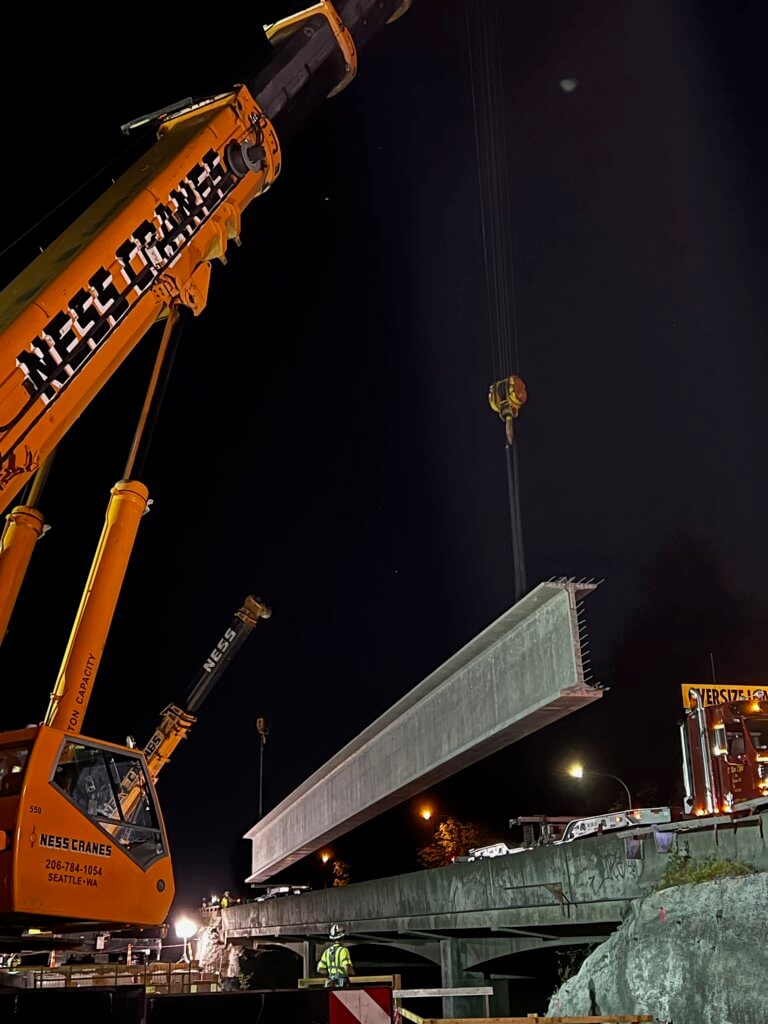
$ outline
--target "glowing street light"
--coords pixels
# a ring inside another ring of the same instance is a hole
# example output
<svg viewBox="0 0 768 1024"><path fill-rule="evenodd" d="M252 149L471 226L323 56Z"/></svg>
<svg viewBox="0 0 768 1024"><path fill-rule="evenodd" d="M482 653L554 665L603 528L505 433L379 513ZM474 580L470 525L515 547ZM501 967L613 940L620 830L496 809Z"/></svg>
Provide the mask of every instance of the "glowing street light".
<svg viewBox="0 0 768 1024"><path fill-rule="evenodd" d="M612 779L620 784L623 788L626 794L627 802L627 810L631 809L633 805L630 790L624 781L618 777L612 774L587 770L580 763L574 763L567 771L568 775L575 779L580 780L588 776L606 777Z"/></svg>
<svg viewBox="0 0 768 1024"><path fill-rule="evenodd" d="M432 808L428 806L425 806L419 809L419 816L425 821L429 821L433 816L433 812Z"/></svg>
<svg viewBox="0 0 768 1024"><path fill-rule="evenodd" d="M189 917L179 917L175 923L175 930L177 937L182 939L184 944L182 960L186 963L190 962L188 951L188 941L198 932L198 924Z"/></svg>
<svg viewBox="0 0 768 1024"><path fill-rule="evenodd" d="M333 855L333 851L325 850L320 852L319 856L324 868L323 873L323 886L328 887L329 880L332 876L332 866L329 868L328 866L332 859Z"/></svg>

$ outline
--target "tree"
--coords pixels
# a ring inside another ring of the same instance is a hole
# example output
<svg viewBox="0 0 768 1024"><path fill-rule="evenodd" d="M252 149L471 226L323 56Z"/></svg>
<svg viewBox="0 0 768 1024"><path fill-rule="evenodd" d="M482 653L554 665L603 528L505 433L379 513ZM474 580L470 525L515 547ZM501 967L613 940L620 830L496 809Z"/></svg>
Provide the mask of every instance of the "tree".
<svg viewBox="0 0 768 1024"><path fill-rule="evenodd" d="M432 842L418 849L418 860L424 867L436 867L450 864L458 857L467 855L469 850L483 844L482 830L478 825L449 816L439 823L433 837Z"/></svg>
<svg viewBox="0 0 768 1024"><path fill-rule="evenodd" d="M337 859L333 861L332 869L333 875L333 887L349 885L350 877L350 865L342 860Z"/></svg>

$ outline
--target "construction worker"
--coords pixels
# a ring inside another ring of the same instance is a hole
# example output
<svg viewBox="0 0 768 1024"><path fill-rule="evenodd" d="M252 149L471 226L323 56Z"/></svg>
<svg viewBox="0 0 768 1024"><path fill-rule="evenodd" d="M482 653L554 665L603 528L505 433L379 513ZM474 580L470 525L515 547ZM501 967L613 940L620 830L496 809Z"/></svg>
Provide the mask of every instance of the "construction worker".
<svg viewBox="0 0 768 1024"><path fill-rule="evenodd" d="M318 973L326 978L325 988L345 988L349 982L349 977L355 973L349 950L341 941L345 936L344 927L335 923L331 928L329 936L332 944L325 949L318 964Z"/></svg>
<svg viewBox="0 0 768 1024"><path fill-rule="evenodd" d="M223 895L220 902L221 907L224 908L228 907L232 901L231 896L229 890L226 890Z"/></svg>

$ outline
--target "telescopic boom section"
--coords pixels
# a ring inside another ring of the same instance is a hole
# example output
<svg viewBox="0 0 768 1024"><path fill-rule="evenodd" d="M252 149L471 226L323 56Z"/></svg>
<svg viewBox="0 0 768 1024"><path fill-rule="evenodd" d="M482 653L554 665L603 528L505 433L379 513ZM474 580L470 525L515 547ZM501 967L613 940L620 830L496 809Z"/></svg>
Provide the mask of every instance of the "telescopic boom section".
<svg viewBox="0 0 768 1024"><path fill-rule="evenodd" d="M229 240L239 242L242 214L251 201L269 188L281 171L280 135L289 137L325 98L341 89L354 74L359 49L383 26L411 6L409 0L343 0L335 6L324 0L300 14L268 29L277 51L271 60L233 91L158 116L158 140L125 175L0 293L0 512L6 507L154 323L174 305L185 305L197 316L206 305L212 260L225 261Z"/></svg>
<svg viewBox="0 0 768 1024"><path fill-rule="evenodd" d="M150 776L154 781L181 741L186 738L196 720L196 714L234 656L239 650L258 622L271 616L271 609L257 598L248 596L221 637L204 662L197 676L179 703L169 705L162 714L160 722L144 750Z"/></svg>
<svg viewBox="0 0 768 1024"><path fill-rule="evenodd" d="M200 672L178 704L171 704L163 712L158 726L143 751L151 782L155 783L162 768L167 764L178 745L186 738L197 719L194 712L198 710L229 663L259 620L269 618L272 610L256 598L249 596L204 662ZM144 776L138 767L123 776L119 793L120 811L124 818L130 819L139 803L144 797ZM116 814L117 800L109 808L109 814Z"/></svg>
<svg viewBox="0 0 768 1024"><path fill-rule="evenodd" d="M241 210L273 182L280 170L280 150L276 134L245 87L161 124L158 140L148 153L0 294L0 501L4 508L148 330L172 305L183 304L199 315L206 303L211 260L224 257L229 239L239 238Z"/></svg>

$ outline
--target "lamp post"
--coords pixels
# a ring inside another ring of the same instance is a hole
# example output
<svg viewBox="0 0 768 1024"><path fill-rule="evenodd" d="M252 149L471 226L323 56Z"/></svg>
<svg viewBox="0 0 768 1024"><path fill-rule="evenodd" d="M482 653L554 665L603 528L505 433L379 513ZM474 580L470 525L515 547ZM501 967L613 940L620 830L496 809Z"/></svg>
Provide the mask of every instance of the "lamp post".
<svg viewBox="0 0 768 1024"><path fill-rule="evenodd" d="M180 917L175 923L175 930L177 937L183 939L183 962L188 963L190 962L188 947L188 941L196 934L198 927L196 923L191 919L187 917Z"/></svg>
<svg viewBox="0 0 768 1024"><path fill-rule="evenodd" d="M258 717L256 723L257 730L260 738L259 751L259 788L258 819L260 820L263 815L263 778L264 750L269 732L267 721L264 717Z"/></svg>
<svg viewBox="0 0 768 1024"><path fill-rule="evenodd" d="M333 851L325 850L320 852L320 859L324 867L323 876L324 887L328 886L328 880L331 869L327 867L333 856Z"/></svg>
<svg viewBox="0 0 768 1024"><path fill-rule="evenodd" d="M573 778L579 780L587 776L593 776L609 778L619 783L623 788L626 794L627 806L628 810L632 808L632 798L629 788L623 780L612 774L587 770L580 764L574 764L568 770L568 775Z"/></svg>

